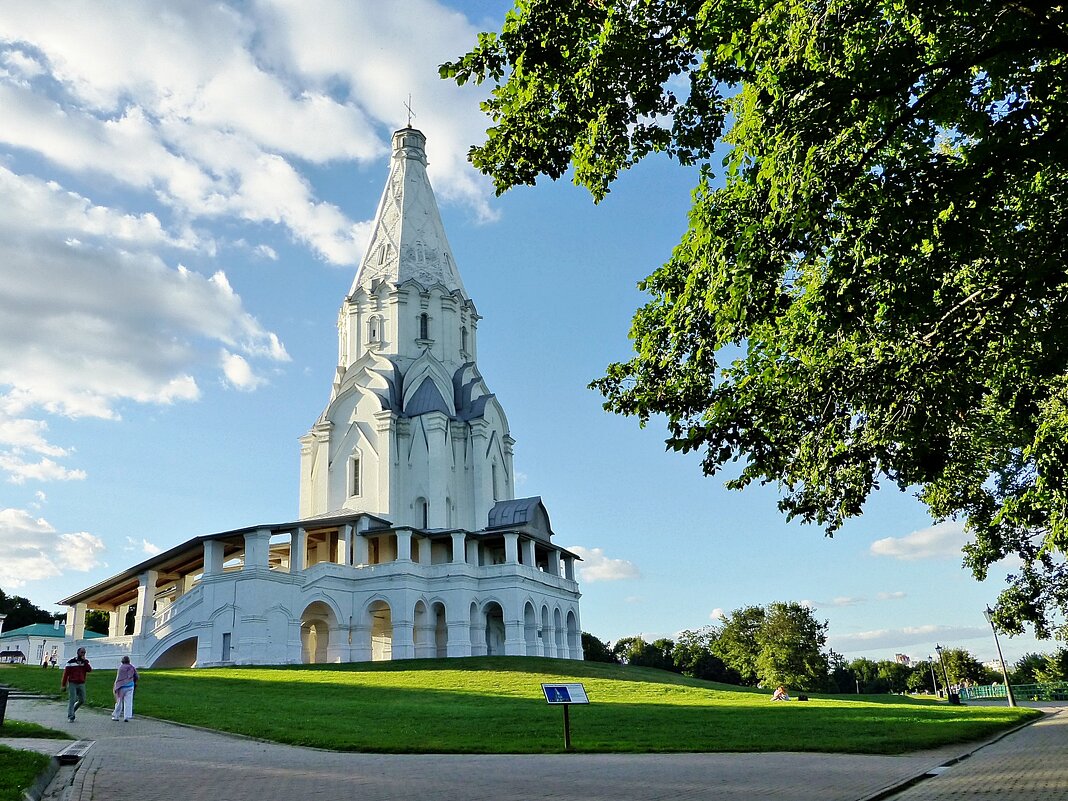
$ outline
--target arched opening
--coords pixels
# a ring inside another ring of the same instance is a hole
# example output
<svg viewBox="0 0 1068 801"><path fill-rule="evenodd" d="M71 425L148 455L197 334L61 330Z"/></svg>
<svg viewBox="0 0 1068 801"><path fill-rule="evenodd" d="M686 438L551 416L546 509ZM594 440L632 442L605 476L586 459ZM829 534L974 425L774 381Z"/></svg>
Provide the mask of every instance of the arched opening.
<svg viewBox="0 0 1068 801"><path fill-rule="evenodd" d="M330 661L329 655L331 631L336 629L337 623L336 618L331 608L325 602L317 601L309 605L304 611L301 617L300 633L301 643L301 662L305 664L323 664Z"/></svg>
<svg viewBox="0 0 1068 801"><path fill-rule="evenodd" d="M446 612L444 604L438 602L431 605L431 612L433 621L434 649L434 655L438 658L445 658L448 654L448 631L446 619Z"/></svg>
<svg viewBox="0 0 1068 801"><path fill-rule="evenodd" d="M572 659L581 659L582 655L581 634L574 610L570 610L567 615L566 622L568 647L569 651L568 657Z"/></svg>
<svg viewBox="0 0 1068 801"><path fill-rule="evenodd" d="M461 350L465 355L468 350L468 331L465 325L464 327L461 328Z"/></svg>
<svg viewBox="0 0 1068 801"><path fill-rule="evenodd" d="M427 499L420 497L415 500L416 524L421 528L425 529L429 528L429 504Z"/></svg>
<svg viewBox="0 0 1068 801"><path fill-rule="evenodd" d="M384 601L380 600L372 603L368 608L368 615L370 619L371 651L371 661L389 661L392 657L392 638L393 632L391 612L389 605Z"/></svg>
<svg viewBox="0 0 1068 801"><path fill-rule="evenodd" d="M421 313L418 318L419 332L419 338L425 340L429 339L429 317L427 313Z"/></svg>
<svg viewBox="0 0 1068 801"><path fill-rule="evenodd" d="M499 603L491 601L484 606L486 654L490 656L499 656L505 654L505 645L506 633L504 621L503 610Z"/></svg>
<svg viewBox="0 0 1068 801"><path fill-rule="evenodd" d="M525 654L529 656L539 655L538 640L537 614L532 604L528 601L525 606L524 611L524 635L526 648Z"/></svg>
<svg viewBox="0 0 1068 801"><path fill-rule="evenodd" d="M170 646L152 663L151 668L155 669L180 668L190 668L196 666L198 641L197 636L181 641Z"/></svg>

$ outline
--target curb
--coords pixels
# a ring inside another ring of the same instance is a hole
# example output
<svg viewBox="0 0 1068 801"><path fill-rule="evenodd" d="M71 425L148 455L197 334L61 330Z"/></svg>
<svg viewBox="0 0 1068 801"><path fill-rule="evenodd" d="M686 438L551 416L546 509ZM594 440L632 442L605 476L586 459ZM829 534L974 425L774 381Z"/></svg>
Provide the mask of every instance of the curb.
<svg viewBox="0 0 1068 801"><path fill-rule="evenodd" d="M1023 729L1049 717L1051 713L1043 712L1041 715L1025 721L1009 729L1003 731L976 745L969 750L928 768L921 773L895 783L875 792L857 799L857 801L882 801L936 775L939 768L947 768L957 764L967 759L979 751Z"/></svg>
<svg viewBox="0 0 1068 801"><path fill-rule="evenodd" d="M45 791L58 773L60 766L57 758L52 756L48 765L36 778L32 785L22 792L24 801L40 801Z"/></svg>

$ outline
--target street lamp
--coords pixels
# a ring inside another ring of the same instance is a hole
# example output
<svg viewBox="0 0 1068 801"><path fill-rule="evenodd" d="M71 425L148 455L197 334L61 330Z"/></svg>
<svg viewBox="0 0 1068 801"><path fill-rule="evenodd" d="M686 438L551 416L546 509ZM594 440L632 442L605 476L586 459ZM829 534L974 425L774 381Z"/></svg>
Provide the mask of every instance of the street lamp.
<svg viewBox="0 0 1068 801"><path fill-rule="evenodd" d="M946 692L947 700L949 697L949 684L948 673L945 664L943 654L943 648L940 644L936 644L935 649L938 654L944 678L944 685Z"/></svg>
<svg viewBox="0 0 1068 801"><path fill-rule="evenodd" d="M993 611L988 604L984 612L984 616L990 625L992 630L1006 688L1008 703L1009 707L1015 707L1016 703L1008 676L1007 669L1000 646L993 617L994 615Z"/></svg>
<svg viewBox="0 0 1068 801"><path fill-rule="evenodd" d="M934 657L929 654L928 659L929 667L931 674L933 689L936 696L938 695L938 688L933 662Z"/></svg>

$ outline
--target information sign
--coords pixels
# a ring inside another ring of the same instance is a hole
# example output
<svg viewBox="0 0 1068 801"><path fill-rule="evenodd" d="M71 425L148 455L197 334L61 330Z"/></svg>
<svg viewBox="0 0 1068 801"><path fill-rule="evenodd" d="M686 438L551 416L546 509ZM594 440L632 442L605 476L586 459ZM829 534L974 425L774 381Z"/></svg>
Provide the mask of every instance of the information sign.
<svg viewBox="0 0 1068 801"><path fill-rule="evenodd" d="M590 704L589 700L583 685L579 683L569 683L565 684L541 684L544 695L548 704Z"/></svg>

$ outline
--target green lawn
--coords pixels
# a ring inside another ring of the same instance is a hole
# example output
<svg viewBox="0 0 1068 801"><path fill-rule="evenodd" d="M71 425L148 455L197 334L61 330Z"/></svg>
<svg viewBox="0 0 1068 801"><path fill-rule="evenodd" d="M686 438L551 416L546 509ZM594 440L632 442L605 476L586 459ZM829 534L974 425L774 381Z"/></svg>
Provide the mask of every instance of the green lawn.
<svg viewBox="0 0 1068 801"><path fill-rule="evenodd" d="M4 722L0 727L0 738L30 738L53 739L73 739L69 733L44 727L33 723L14 720L7 716Z"/></svg>
<svg viewBox="0 0 1068 801"><path fill-rule="evenodd" d="M136 713L282 742L337 750L400 753L549 753L563 750L562 711L543 702L541 682L582 681L592 704L570 708L573 749L587 752L809 751L893 754L982 738L1039 713L1032 710L982 707L952 707L940 702L889 696L814 697L810 702L775 703L762 691L698 681L657 670L538 658L487 657L320 666L143 671L135 703ZM36 691L58 693L58 676L38 668L0 668L0 681ZM89 705L110 708L112 671L100 671L88 681Z"/></svg>
<svg viewBox="0 0 1068 801"><path fill-rule="evenodd" d="M30 787L36 778L47 766L50 760L48 756L32 752L16 750L0 745L0 801L23 801L23 790Z"/></svg>

